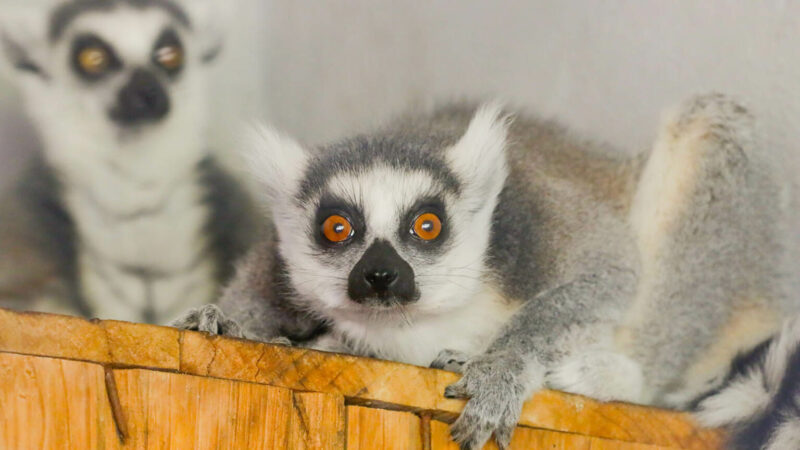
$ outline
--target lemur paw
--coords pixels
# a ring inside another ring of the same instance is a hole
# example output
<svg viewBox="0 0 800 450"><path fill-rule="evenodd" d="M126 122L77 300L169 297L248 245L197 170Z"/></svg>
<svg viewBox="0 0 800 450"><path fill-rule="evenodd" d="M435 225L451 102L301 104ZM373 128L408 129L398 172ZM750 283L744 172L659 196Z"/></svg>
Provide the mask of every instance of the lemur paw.
<svg viewBox="0 0 800 450"><path fill-rule="evenodd" d="M463 368L463 377L457 382L447 387L444 395L449 398L470 398L466 406L459 417L451 427L451 436L464 449L480 449L494 433L496 443L501 450L507 448L518 420L527 391L526 387L529 381L525 379L525 362L521 356L513 353L495 353L482 355L468 361Z"/></svg>
<svg viewBox="0 0 800 450"><path fill-rule="evenodd" d="M232 319L227 318L217 305L210 304L191 309L182 316L172 321L169 325L177 328L205 332L217 335L221 335L241 338L245 337L242 328L237 322Z"/></svg>
<svg viewBox="0 0 800 450"><path fill-rule="evenodd" d="M462 373L463 367L469 358L467 354L459 351L446 349L440 352L436 358L430 365L431 368L440 369L457 373Z"/></svg>
<svg viewBox="0 0 800 450"><path fill-rule="evenodd" d="M582 395L604 401L623 401L641 404L644 400L644 379L640 365L626 355L607 351L596 350L592 352L574 355L564 360L547 372L546 377L546 383L550 388Z"/></svg>
<svg viewBox="0 0 800 450"><path fill-rule="evenodd" d="M283 345L288 346L292 346L292 341L288 338L283 336L279 336L271 339L267 342L270 344Z"/></svg>
<svg viewBox="0 0 800 450"><path fill-rule="evenodd" d="M719 93L708 93L690 97L675 108L668 118L667 127L671 139L677 144L685 144L690 142L711 144L714 149L725 150L738 158L748 151L752 145L754 122L753 116L743 105L732 98Z"/></svg>

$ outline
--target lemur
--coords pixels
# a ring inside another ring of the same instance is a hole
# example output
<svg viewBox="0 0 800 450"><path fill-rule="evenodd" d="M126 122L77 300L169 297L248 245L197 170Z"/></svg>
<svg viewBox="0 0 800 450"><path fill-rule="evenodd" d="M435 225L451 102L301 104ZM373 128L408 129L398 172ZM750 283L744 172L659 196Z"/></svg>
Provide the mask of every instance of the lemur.
<svg viewBox="0 0 800 450"><path fill-rule="evenodd" d="M201 15L211 7L203 2L176 3L170 0L76 0L57 3L48 13L3 23L2 43L29 114L41 138L43 151L13 190L5 195L0 214L0 306L81 314L85 316L163 323L189 307L213 301L219 294L219 285L232 274L234 259L248 248L256 230L251 199L235 178L216 161L209 148L206 133L209 111L208 72L221 47L221 33L213 33L213 24Z"/></svg>
<svg viewBox="0 0 800 450"><path fill-rule="evenodd" d="M597 398L687 409L725 381L729 365L739 352L751 350L779 329L781 318L800 309L783 287L785 275L778 262L783 256L780 192L754 130L754 118L742 105L718 93L691 97L667 115L651 150L634 158L575 136L556 123L493 106L449 105L424 114L410 114L377 131L318 148L308 148L266 126L257 129L250 140L250 164L273 215L269 237L246 257L218 304L194 309L173 322L175 326L266 341L287 338L294 344L459 371L463 377L445 390L445 396L470 399L450 432L463 448L479 448L493 435L501 448L508 446L524 400L535 390L548 387Z"/></svg>

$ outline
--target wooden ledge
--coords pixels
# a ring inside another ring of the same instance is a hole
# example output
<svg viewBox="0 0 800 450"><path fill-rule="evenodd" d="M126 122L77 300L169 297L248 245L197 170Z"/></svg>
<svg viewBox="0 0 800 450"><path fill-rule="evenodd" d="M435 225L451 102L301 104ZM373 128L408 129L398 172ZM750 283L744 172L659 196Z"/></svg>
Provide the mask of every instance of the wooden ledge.
<svg viewBox="0 0 800 450"><path fill-rule="evenodd" d="M464 401L446 399L442 395L444 388L458 379L458 375L448 372L386 361L239 340L157 326L111 321L86 320L73 317L35 313L21 313L0 309L0 353L39 356L92 363L117 372L170 372L266 385L293 391L341 396L349 406L348 415L356 413L355 407L368 407L409 412L428 420L429 446L444 428L438 421L451 422L463 407ZM687 414L619 403L602 403L588 398L551 391L543 391L536 394L524 405L520 426L607 440L670 448L719 448L722 442L722 432L698 428Z"/></svg>

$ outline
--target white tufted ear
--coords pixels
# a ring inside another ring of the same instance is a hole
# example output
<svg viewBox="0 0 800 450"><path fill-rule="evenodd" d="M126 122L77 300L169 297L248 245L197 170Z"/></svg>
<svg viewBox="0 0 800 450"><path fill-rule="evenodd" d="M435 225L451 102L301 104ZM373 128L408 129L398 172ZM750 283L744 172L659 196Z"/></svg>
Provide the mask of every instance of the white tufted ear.
<svg viewBox="0 0 800 450"><path fill-rule="evenodd" d="M510 121L509 116L503 114L500 103L490 103L481 106L474 115L465 133L461 138L447 153L448 164L454 171L464 184L464 199L474 203L473 209L479 209L487 200L494 199L502 189L508 174L506 151L507 137L507 132Z"/></svg>
<svg viewBox="0 0 800 450"><path fill-rule="evenodd" d="M46 29L47 6L52 6L50 1L47 5L42 4L19 6L15 7L5 6L0 7L0 48L2 55L0 62L0 70L12 79L26 78L40 80L45 80L49 78L47 71L48 53L49 48Z"/></svg>
<svg viewBox="0 0 800 450"><path fill-rule="evenodd" d="M264 188L266 193L268 202L273 205L289 201L294 197L298 190L300 181L308 163L309 156L305 149L292 138L282 134L271 127L263 125L257 125L246 132L245 141L244 160L260 187Z"/></svg>
<svg viewBox="0 0 800 450"><path fill-rule="evenodd" d="M213 63L224 49L226 39L233 20L235 2L231 1L207 0L178 0L178 4L185 10L192 23L192 30L198 47L201 63Z"/></svg>

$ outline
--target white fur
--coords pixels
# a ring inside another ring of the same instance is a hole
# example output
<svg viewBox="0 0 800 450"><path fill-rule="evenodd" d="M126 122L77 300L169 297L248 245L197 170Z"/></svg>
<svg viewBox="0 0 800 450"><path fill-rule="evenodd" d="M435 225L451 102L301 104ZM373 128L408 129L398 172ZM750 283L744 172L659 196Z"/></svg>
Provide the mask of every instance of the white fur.
<svg viewBox="0 0 800 450"><path fill-rule="evenodd" d="M285 206L286 200L290 201L298 188L297 184L305 169L308 156L303 148L291 138L280 133L272 127L261 125L257 125L245 130L243 146L244 150L243 157L252 176L265 188L270 203L281 202L281 208Z"/></svg>
<svg viewBox="0 0 800 450"><path fill-rule="evenodd" d="M702 402L699 409L695 414L700 423L708 427L720 427L745 420L762 411L766 408L770 400L770 394L763 388L762 375L761 371L754 371L745 378L729 385L722 392L707 399Z"/></svg>
<svg viewBox="0 0 800 450"><path fill-rule="evenodd" d="M338 317L334 324L334 333L356 348L356 352L363 354L373 354L378 357L427 367L442 350L449 349L459 351L472 356L482 353L493 340L501 328L517 310L518 306L507 302L490 285L484 285L480 291L468 299L468 306L441 313L421 314L410 312L408 323L395 314L390 320L382 320L381 316L370 321L366 315L358 317Z"/></svg>
<svg viewBox="0 0 800 450"><path fill-rule="evenodd" d="M591 352L574 355L563 361L547 374L546 381L551 388L582 395L604 401L642 402L645 382L640 365L628 357L618 353L597 349Z"/></svg>
<svg viewBox="0 0 800 450"><path fill-rule="evenodd" d="M494 199L498 196L505 182L508 172L506 152L507 129L510 121L508 117L501 116L502 112L500 103L490 103L482 106L477 110L464 135L447 153L448 163L462 179L472 181L464 187L472 192L467 192L466 197L473 200ZM471 209L478 209L481 205L472 205Z"/></svg>
<svg viewBox="0 0 800 450"><path fill-rule="evenodd" d="M778 427L773 433L769 441L765 447L765 450L787 450L800 448L800 419L794 417L794 418L787 420Z"/></svg>
<svg viewBox="0 0 800 450"><path fill-rule="evenodd" d="M100 317L142 321L141 306L150 301L158 314L156 321L162 322L183 309L212 301L216 294L212 263L199 255L206 245L203 232L208 212L200 202L201 193L195 174L197 165L208 153L204 136L207 121L206 76L200 60L205 49L193 44L193 33L174 22L166 12L158 8L135 8L122 4L110 11L92 11L77 17L65 31L63 37L51 46L43 36L25 42L28 52L46 73L46 79L31 73L20 73L18 77L28 111L39 130L44 144L45 158L56 171L64 187L65 200L79 232L79 265L83 275L84 295ZM134 68L149 64L155 42L166 26L172 26L181 36L186 51L186 64L180 76L167 84L171 110L160 123L132 129L120 128L107 117L120 87L128 80ZM68 63L73 36L91 31L110 44L124 65L122 71L90 85L79 79ZM118 268L122 265L146 269L161 276L151 283Z"/></svg>

